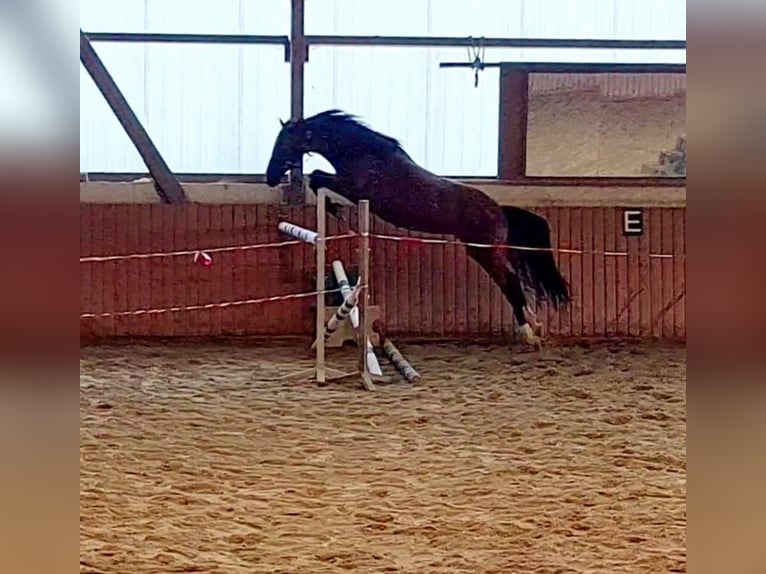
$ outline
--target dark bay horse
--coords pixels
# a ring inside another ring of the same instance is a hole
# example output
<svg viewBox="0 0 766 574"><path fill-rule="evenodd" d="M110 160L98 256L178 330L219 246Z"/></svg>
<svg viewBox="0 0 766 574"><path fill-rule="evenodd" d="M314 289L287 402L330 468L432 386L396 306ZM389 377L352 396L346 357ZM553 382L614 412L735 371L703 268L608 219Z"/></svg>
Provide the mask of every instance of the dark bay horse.
<svg viewBox="0 0 766 574"><path fill-rule="evenodd" d="M364 199L369 200L372 213L394 226L414 231L455 236L461 242L487 245L492 247L467 246L467 252L491 277L512 307L523 341L539 347L541 326L527 302L522 283L534 291L538 299L546 299L556 307L570 302L569 286L557 269L551 249L549 228L545 219L529 211L512 206L502 207L480 190L436 175L416 164L395 139L372 130L353 116L339 110L329 110L302 120L284 122L276 140L267 170L267 184L275 187L288 170L301 164L303 155L310 152L321 154L337 170L335 175L317 169L309 175L309 185L315 193L322 186L354 203ZM541 251L509 249L508 245L548 249Z"/></svg>

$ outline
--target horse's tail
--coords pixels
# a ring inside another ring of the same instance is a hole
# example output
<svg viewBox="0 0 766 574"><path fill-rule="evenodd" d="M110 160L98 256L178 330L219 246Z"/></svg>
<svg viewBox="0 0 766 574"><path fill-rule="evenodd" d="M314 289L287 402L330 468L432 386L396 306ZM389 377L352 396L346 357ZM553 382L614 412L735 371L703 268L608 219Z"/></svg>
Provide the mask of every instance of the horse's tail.
<svg viewBox="0 0 766 574"><path fill-rule="evenodd" d="M502 207L508 226L507 244L512 246L543 249L539 251L535 250L517 249L512 251L522 280L532 288L538 298L548 300L555 306L565 305L570 302L569 285L557 268L551 247L550 231L547 221L542 217L529 211L520 208L509 206Z"/></svg>

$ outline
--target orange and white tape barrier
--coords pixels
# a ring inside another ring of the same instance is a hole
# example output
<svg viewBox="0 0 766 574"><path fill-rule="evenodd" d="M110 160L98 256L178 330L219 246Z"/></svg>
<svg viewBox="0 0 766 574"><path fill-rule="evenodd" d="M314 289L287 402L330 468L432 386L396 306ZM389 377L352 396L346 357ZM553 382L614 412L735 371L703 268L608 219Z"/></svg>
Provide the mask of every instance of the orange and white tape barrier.
<svg viewBox="0 0 766 574"><path fill-rule="evenodd" d="M310 237L303 237L298 240L187 250L119 255L80 257L80 263L87 263L192 256L195 263L208 268L214 263L211 254L216 253L245 251L268 248L275 248L300 244L313 243ZM304 298L315 297L320 294L339 292L341 289L318 291L242 300L163 308L81 314L79 318L84 319L150 315L224 308ZM501 248L530 251L548 251L562 254L625 257L630 256L628 251L596 251L567 248L541 248L518 246L503 246L439 239L397 236L382 234L370 234L370 238L403 243L467 246L481 248ZM685 255L658 253L645 254L640 252L636 255L657 259L672 259L685 257ZM357 233L350 232L344 234L328 236L326 242L357 237ZM290 229L280 228L280 231L296 235L304 229L288 223Z"/></svg>
<svg viewBox="0 0 766 574"><path fill-rule="evenodd" d="M305 244L305 241L297 240L291 240L278 242L253 244L189 250L183 250L163 252L142 253L121 255L98 256L80 257L80 263L103 262L136 259L167 258L171 257L188 256L199 257L199 254L209 254L227 252L247 251L266 248L274 248L300 244ZM342 235L329 236L325 239L328 241L356 237L355 233L340 234Z"/></svg>
<svg viewBox="0 0 766 574"><path fill-rule="evenodd" d="M219 309L272 302L299 299L339 292L339 288L317 292L309 292L234 301L212 303L183 306L177 306L164 308L144 309L125 311L118 311L98 313L86 313L80 314L80 319L88 319L118 317L131 317L147 315L157 315L177 312Z"/></svg>
<svg viewBox="0 0 766 574"><path fill-rule="evenodd" d="M403 243L413 243L439 245L450 245L481 248L496 248L523 251L545 251L562 254L585 255L599 255L606 256L627 257L630 253L626 251L598 251L568 248L558 248L556 247L546 248L522 246L500 245L495 245L440 239L397 236L381 234L370 234L370 238ZM673 259L680 256L674 254L654 253L647 254L651 258Z"/></svg>

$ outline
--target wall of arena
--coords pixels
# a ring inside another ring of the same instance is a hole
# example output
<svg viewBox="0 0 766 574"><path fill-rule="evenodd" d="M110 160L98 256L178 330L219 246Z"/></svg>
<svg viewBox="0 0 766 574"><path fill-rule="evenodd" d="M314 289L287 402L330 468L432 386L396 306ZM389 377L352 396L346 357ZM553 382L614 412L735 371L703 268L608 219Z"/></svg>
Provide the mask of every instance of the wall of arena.
<svg viewBox="0 0 766 574"><path fill-rule="evenodd" d="M585 250L587 254L556 253L561 270L572 285L574 301L570 308L558 313L543 307L540 313L550 337L611 337L630 336L685 340L685 257L686 187L607 187L506 185L488 180L473 182L503 204L525 206L549 219L555 248ZM111 183L81 183L81 257L156 253L280 242L292 239L279 234L276 224L283 219L315 229L315 206L290 207L279 205L277 192L259 184L185 184L192 204L185 206L160 205L151 182ZM190 256L81 262L81 314L183 307L262 298L314 291L314 251L308 244L213 253L214 266L195 265ZM511 311L496 288L458 245L406 243L372 239L372 303L381 307L389 330L397 337L430 338L471 338L510 335L513 330ZM129 316L84 318L80 321L81 338L131 336L309 336L314 329L313 297L219 308ZM357 256L355 239L338 239L329 244L328 263L339 256L349 270L354 270ZM645 235L626 237L622 232L622 209L626 207L644 208ZM373 233L419 237L373 219ZM328 217L328 234L343 233L349 229Z"/></svg>

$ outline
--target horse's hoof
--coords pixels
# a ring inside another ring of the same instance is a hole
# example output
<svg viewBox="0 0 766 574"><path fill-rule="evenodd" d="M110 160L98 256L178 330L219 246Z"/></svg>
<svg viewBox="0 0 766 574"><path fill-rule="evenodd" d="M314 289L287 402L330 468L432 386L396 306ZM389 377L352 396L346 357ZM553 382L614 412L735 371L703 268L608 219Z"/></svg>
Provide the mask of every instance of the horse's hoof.
<svg viewBox="0 0 766 574"><path fill-rule="evenodd" d="M529 323L526 323L520 327L519 331L523 342L530 346L542 351L542 339L535 331Z"/></svg>
<svg viewBox="0 0 766 574"><path fill-rule="evenodd" d="M524 308L524 315L528 323L530 324L535 335L542 336L543 330L543 324L537 320L537 316L536 315L529 306Z"/></svg>

